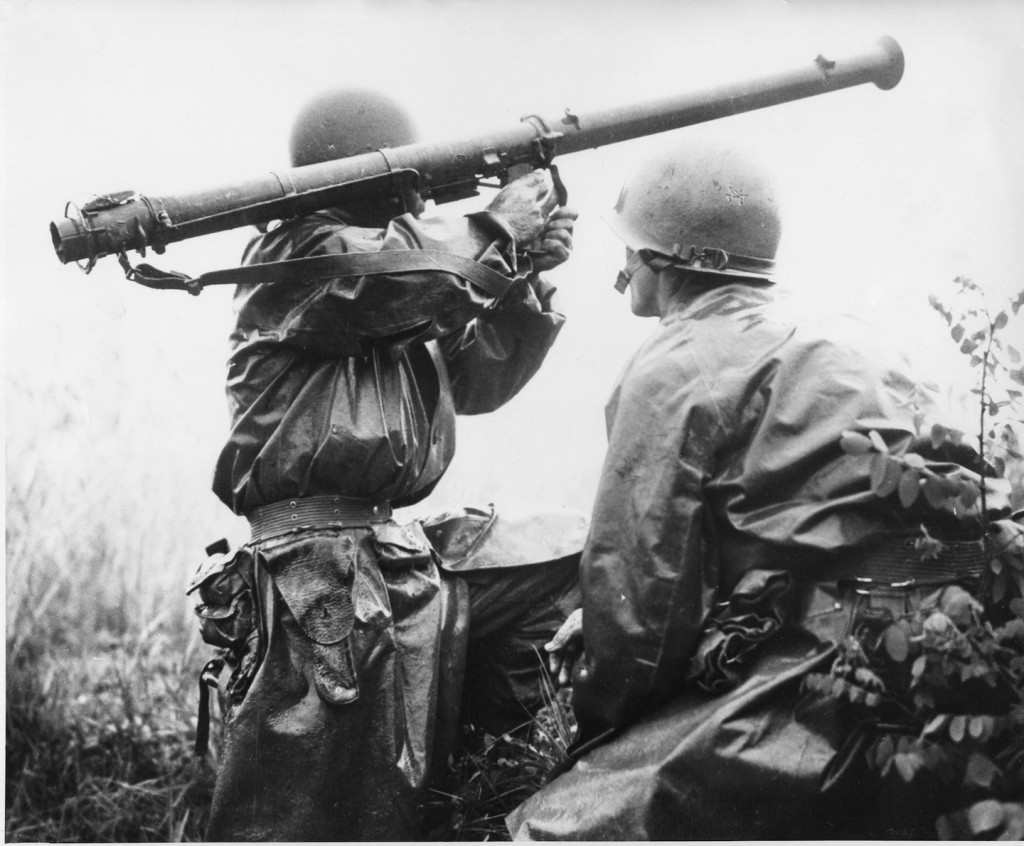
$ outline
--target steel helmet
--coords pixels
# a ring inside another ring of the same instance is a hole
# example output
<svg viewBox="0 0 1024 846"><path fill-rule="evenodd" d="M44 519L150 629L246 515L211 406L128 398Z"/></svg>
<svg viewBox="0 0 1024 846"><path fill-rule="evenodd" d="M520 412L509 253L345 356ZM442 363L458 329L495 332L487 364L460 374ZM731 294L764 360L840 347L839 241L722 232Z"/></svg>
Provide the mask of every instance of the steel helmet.
<svg viewBox="0 0 1024 846"><path fill-rule="evenodd" d="M699 272L763 279L771 276L781 233L781 224L775 191L766 170L755 155L731 143L710 143L706 140L691 140L668 149L645 162L626 180L613 211L604 218L614 232L635 252L644 256L654 253L680 267Z"/></svg>
<svg viewBox="0 0 1024 846"><path fill-rule="evenodd" d="M290 153L292 166L297 167L328 161L368 152L385 147L396 147L415 142L416 132L410 119L403 109L390 99L373 90L353 89L333 89L321 93L307 103L295 119L290 140Z"/></svg>

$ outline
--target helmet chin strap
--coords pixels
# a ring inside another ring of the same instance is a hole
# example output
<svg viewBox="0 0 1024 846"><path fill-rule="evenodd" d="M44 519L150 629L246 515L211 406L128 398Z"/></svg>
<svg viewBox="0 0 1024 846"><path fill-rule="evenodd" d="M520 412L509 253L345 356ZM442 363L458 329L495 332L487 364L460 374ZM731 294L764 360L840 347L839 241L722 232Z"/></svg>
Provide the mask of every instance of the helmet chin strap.
<svg viewBox="0 0 1024 846"><path fill-rule="evenodd" d="M776 264L773 260L728 253L723 249L691 246L688 250L683 250L678 244L674 246L672 258L645 248L633 252L624 268L618 272L614 288L620 293L624 293L634 275L646 265L656 273L673 266L682 269L738 276L751 276L769 281Z"/></svg>
<svg viewBox="0 0 1024 846"><path fill-rule="evenodd" d="M731 253L719 248L690 246L688 250L683 249L677 243L673 249L673 257L680 266L692 269L722 272L729 270L740 273L748 273L767 276L773 272L775 265L774 260Z"/></svg>
<svg viewBox="0 0 1024 846"><path fill-rule="evenodd" d="M645 248L634 252L628 259L625 267L619 271L614 288L621 294L625 292L633 276L646 266L656 273L660 273L665 268L675 264L675 262L654 251Z"/></svg>

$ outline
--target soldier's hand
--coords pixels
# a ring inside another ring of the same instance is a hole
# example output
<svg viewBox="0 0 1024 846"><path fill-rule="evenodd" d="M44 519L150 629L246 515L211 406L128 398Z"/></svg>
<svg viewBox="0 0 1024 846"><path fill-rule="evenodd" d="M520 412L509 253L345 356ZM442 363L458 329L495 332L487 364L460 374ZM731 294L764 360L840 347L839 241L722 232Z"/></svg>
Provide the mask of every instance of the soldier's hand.
<svg viewBox="0 0 1024 846"><path fill-rule="evenodd" d="M583 631L582 627L583 613L582 609L577 609L570 614L551 640L543 647L549 653L549 671L556 685L560 687L570 683L574 664L583 651Z"/></svg>
<svg viewBox="0 0 1024 846"><path fill-rule="evenodd" d="M567 261L573 248L574 223L578 218L578 212L570 207L559 207L552 213L538 238L539 243L538 248L539 255L533 254L533 268L539 272L548 271Z"/></svg>
<svg viewBox="0 0 1024 846"><path fill-rule="evenodd" d="M544 170L535 170L510 183L501 190L486 208L489 212L500 215L506 220L513 231L517 247L522 249L529 245L544 229L549 217L557 206L557 196L549 173Z"/></svg>

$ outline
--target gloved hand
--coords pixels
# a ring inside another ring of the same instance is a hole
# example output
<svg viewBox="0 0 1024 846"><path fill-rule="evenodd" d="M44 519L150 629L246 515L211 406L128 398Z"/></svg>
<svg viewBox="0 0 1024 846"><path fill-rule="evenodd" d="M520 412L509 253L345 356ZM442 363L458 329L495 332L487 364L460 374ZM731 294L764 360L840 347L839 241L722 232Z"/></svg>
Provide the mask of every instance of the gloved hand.
<svg viewBox="0 0 1024 846"><path fill-rule="evenodd" d="M544 170L535 170L505 186L486 207L486 211L499 215L508 223L514 234L517 248L524 249L543 231L557 205L557 196L549 172Z"/></svg>

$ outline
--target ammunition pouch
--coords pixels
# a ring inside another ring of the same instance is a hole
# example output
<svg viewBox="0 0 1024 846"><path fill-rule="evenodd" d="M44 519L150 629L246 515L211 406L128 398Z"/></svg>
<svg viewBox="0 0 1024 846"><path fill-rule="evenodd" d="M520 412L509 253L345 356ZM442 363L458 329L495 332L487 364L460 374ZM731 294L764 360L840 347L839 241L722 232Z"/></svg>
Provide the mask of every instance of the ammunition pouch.
<svg viewBox="0 0 1024 846"><path fill-rule="evenodd" d="M200 621L200 631L204 642L219 649L218 655L206 664L200 674L199 683L200 698L195 749L198 756L204 754L208 743L210 688L217 689L221 697L223 712L242 700L259 665L261 644L255 585L256 574L252 555L246 548L232 549L224 539L207 547L207 557L196 572L187 589L186 594L198 593L200 602L194 609Z"/></svg>
<svg viewBox="0 0 1024 846"><path fill-rule="evenodd" d="M247 554L240 549L229 553L210 555L213 564L204 569L201 580L190 585L187 593L198 592L201 603L193 609L200 620L201 636L205 642L215 647L230 648L244 642L255 626L252 589L247 577L251 572L251 566L245 568Z"/></svg>
<svg viewBox="0 0 1024 846"><path fill-rule="evenodd" d="M339 705L355 701L360 694L348 637L355 623L354 586L357 574L356 539L349 533L327 531L302 533L257 550L259 564L269 576L299 628L312 646L314 684L321 699L330 704Z"/></svg>

